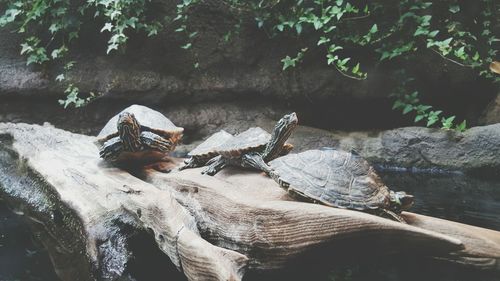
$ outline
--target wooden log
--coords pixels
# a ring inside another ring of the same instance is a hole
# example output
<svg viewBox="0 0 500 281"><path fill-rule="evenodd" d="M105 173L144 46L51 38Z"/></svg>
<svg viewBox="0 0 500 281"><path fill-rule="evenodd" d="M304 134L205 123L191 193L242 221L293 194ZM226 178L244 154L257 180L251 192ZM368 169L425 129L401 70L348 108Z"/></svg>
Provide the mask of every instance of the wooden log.
<svg viewBox="0 0 500 281"><path fill-rule="evenodd" d="M395 253L410 253L459 263L483 269L500 269L500 232L406 212L402 213L410 225L406 225L360 212L327 207L308 203L292 202L292 198L272 180L260 173L238 169L227 168L212 178L208 178L200 174L200 169L185 170L178 173L164 174L147 171L142 175L143 179L158 187L165 189L175 188L174 195L195 217L202 235L217 245L238 251L250 257L250 269L266 269L281 268L295 256L299 256L313 249L317 250L317 260L309 258L312 263L319 262L326 256L331 260L336 254L324 252L340 250L339 259L348 255L369 258L375 255Z"/></svg>
<svg viewBox="0 0 500 281"><path fill-rule="evenodd" d="M194 220L175 200L169 192L160 191L155 187L134 177L122 170L115 168L103 168L103 163L96 156L98 152L97 147L93 144L94 138L73 134L52 128L24 125L1 124L0 128L2 139L2 152L10 156L10 161L4 156L0 180L3 193L15 200L24 200L27 208L41 208L36 212L31 211L31 218L48 230L49 236L53 237L51 254L59 260L75 260L71 264L78 269L69 268L70 272L61 272L63 267L55 265L64 280L76 280L112 279L125 273L125 267L128 260L126 251L120 243L126 244L126 236L117 230L117 225L127 223L139 228L151 230L158 246L170 259L174 265L186 275L189 280L240 280L247 260L245 256L233 251L214 246L200 237ZM34 194L39 194L47 200L30 201ZM36 182L34 190L23 190L25 186ZM11 135L14 139L9 141L5 134ZM107 241L111 241L111 245L106 246Z"/></svg>
<svg viewBox="0 0 500 281"><path fill-rule="evenodd" d="M0 194L12 205L21 210L32 220L50 254L62 280L134 279L127 266L132 254L128 243L135 232L149 233L157 246L189 280L241 280L245 269L262 271L287 268L296 261L308 259L308 263L300 262L303 266L325 260L344 259L348 256L381 256L401 253L448 260L481 268L498 269L500 257L500 233L428 217L404 213L411 225L406 225L368 214L295 201L266 176L257 172L234 169L226 169L214 177L201 175L199 169L163 174L148 170L136 172L136 178L127 172L108 165L100 160L92 137L74 134L47 126L19 124L0 124Z"/></svg>

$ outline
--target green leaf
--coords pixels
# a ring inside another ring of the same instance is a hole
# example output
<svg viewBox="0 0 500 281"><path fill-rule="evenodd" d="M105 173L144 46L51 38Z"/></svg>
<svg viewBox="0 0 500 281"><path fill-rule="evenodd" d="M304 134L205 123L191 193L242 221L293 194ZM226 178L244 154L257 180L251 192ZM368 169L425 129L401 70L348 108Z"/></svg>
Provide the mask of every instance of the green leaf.
<svg viewBox="0 0 500 281"><path fill-rule="evenodd" d="M353 72L354 74L358 73L360 65L358 62L353 68L352 70L352 74Z"/></svg>
<svg viewBox="0 0 500 281"><path fill-rule="evenodd" d="M413 105L409 104L408 104L404 107L403 112L403 114L406 114L410 112L414 109Z"/></svg>
<svg viewBox="0 0 500 281"><path fill-rule="evenodd" d="M283 64L283 66L282 70L285 70L290 67L295 67L295 65L296 61L289 56L286 56L285 58L281 60Z"/></svg>
<svg viewBox="0 0 500 281"><path fill-rule="evenodd" d="M113 43L109 45L108 44L107 52L105 53L109 54L112 50L117 50L118 48L118 44L114 43Z"/></svg>
<svg viewBox="0 0 500 281"><path fill-rule="evenodd" d="M377 32L378 31L378 27L377 24L373 24L373 25L370 30L370 34L371 32L372 34Z"/></svg>
<svg viewBox="0 0 500 281"><path fill-rule="evenodd" d="M182 46L180 47L183 49L188 49L192 47L192 43L188 43Z"/></svg>
<svg viewBox="0 0 500 281"><path fill-rule="evenodd" d="M100 32L107 31L111 32L112 28L113 28L113 24L108 22L109 23L105 23L105 24L101 30L100 31Z"/></svg>
<svg viewBox="0 0 500 281"><path fill-rule="evenodd" d="M449 7L449 11L452 13L456 13L460 11L460 6L457 4L453 4L455 5L450 5Z"/></svg>
<svg viewBox="0 0 500 281"><path fill-rule="evenodd" d="M295 27L297 34L300 35L302 31L302 25L300 24L296 24Z"/></svg>
<svg viewBox="0 0 500 281"><path fill-rule="evenodd" d="M427 122L426 126L429 127L436 123L438 120L438 118L432 118L430 117Z"/></svg>
<svg viewBox="0 0 500 281"><path fill-rule="evenodd" d="M466 130L467 126L466 120L462 120L464 121L462 122L458 125L455 127L455 131L456 130L460 132L462 132Z"/></svg>
<svg viewBox="0 0 500 281"><path fill-rule="evenodd" d="M326 43L330 42L330 38L325 37L321 36L323 37L320 37L320 39L317 43L318 46Z"/></svg>
<svg viewBox="0 0 500 281"><path fill-rule="evenodd" d="M415 118L414 122L416 123L422 120L425 116L426 115L417 115Z"/></svg>
<svg viewBox="0 0 500 281"><path fill-rule="evenodd" d="M63 81L65 79L65 75L64 74L60 74L56 76L55 80L59 82Z"/></svg>

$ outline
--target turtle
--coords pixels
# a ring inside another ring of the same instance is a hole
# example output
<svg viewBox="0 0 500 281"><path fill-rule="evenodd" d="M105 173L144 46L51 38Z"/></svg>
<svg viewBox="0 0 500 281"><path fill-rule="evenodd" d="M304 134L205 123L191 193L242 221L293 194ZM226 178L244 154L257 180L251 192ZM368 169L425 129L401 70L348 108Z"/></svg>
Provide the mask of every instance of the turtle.
<svg viewBox="0 0 500 281"><path fill-rule="evenodd" d="M296 113L294 112L286 115L278 121L271 135L260 127L253 127L229 139L214 151L219 155L211 159L206 163L207 167L201 173L213 176L225 167L229 165L234 166L249 167L264 171L269 174L273 170L265 163L281 155L286 154L294 147L290 144L285 144L286 141L298 124L298 119Z"/></svg>
<svg viewBox="0 0 500 281"><path fill-rule="evenodd" d="M323 148L291 154L272 160L268 164L276 172L270 176L290 194L305 200L333 207L364 211L405 223L404 219L399 215L403 210L407 210L413 205L414 197L403 191L396 192L391 190L384 184L371 165L354 150L349 152L330 148Z"/></svg>
<svg viewBox="0 0 500 281"><path fill-rule="evenodd" d="M169 119L159 112L142 105L131 105L123 110L108 121L97 137L97 145L100 147L99 152L100 157L107 161L115 163L148 164L157 162L158 165L151 166L160 171L167 172L170 170L160 163L169 152L174 150L177 144L182 139L183 128L175 126Z"/></svg>
<svg viewBox="0 0 500 281"><path fill-rule="evenodd" d="M203 166L212 158L218 155L216 149L221 145L233 137L233 135L229 133L224 130L220 130L220 131L212 135L194 149L187 154L190 158L183 162L186 164L178 169L181 170L188 168L194 168Z"/></svg>

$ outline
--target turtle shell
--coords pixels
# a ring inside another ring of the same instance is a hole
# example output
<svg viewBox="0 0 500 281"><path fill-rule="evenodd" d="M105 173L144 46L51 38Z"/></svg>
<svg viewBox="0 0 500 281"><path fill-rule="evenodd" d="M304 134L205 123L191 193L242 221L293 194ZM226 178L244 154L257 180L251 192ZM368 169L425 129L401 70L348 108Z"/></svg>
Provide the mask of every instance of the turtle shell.
<svg viewBox="0 0 500 281"><path fill-rule="evenodd" d="M296 154L291 154L281 157L269 162L270 166L277 172L280 182L285 182L288 186L283 186L291 193L312 201L316 201L329 206L359 210L384 209L390 205L389 197L390 191L366 160L355 153L331 149L324 149L320 150L310 150Z"/></svg>
<svg viewBox="0 0 500 281"><path fill-rule="evenodd" d="M263 149L267 144L271 138L271 135L260 127L253 127L235 136L224 143L220 147L216 149L216 152L221 155L228 158L238 158L243 154L252 151L258 151Z"/></svg>
<svg viewBox="0 0 500 281"><path fill-rule="evenodd" d="M223 130L222 130L212 135L190 152L189 151L188 156L193 157L207 158L211 158L211 156L215 156L217 154L216 150L223 144L234 136Z"/></svg>
<svg viewBox="0 0 500 281"><path fill-rule="evenodd" d="M141 126L141 130L150 131L161 136L165 136L175 143L179 141L184 128L175 126L167 117L165 117L162 113L142 105L131 105L117 114L108 121L97 137L100 144L102 144L110 138L117 136L117 124L120 113L126 112L133 113ZM172 137L177 136L179 137Z"/></svg>

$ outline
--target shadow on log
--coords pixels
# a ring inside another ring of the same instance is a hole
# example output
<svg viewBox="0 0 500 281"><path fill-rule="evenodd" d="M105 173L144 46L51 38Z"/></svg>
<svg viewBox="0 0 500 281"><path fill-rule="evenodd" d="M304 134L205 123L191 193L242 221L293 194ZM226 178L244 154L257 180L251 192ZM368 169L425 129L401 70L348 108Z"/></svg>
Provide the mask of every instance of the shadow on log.
<svg viewBox="0 0 500 281"><path fill-rule="evenodd" d="M48 249L55 268L62 280L141 280L132 267L135 258L147 258L137 254L133 241L139 237L149 237L152 245L167 256L163 268L174 267L189 280L241 280L246 269L255 272L286 269L299 263L303 266L360 257L371 257L410 253L425 258L438 259L483 269L500 270L500 233L494 231L409 213L403 214L410 224L406 225L364 213L294 201L270 179L259 173L232 169L228 169L213 177L203 176L198 169L162 174L148 170L142 171L138 178L122 170L108 166L99 160L93 137L74 134L47 126L19 124L0 124L0 193L10 204L31 219L37 234Z"/></svg>

